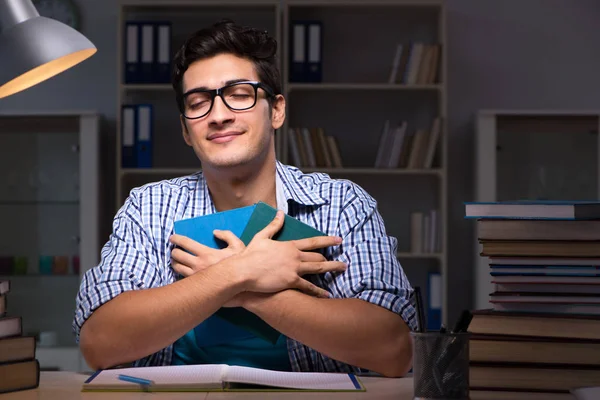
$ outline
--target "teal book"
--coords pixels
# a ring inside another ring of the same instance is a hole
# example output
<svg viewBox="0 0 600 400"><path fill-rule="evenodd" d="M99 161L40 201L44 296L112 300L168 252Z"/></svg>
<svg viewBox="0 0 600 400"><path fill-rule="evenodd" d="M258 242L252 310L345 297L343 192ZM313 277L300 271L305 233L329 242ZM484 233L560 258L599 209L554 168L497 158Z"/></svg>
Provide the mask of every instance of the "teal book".
<svg viewBox="0 0 600 400"><path fill-rule="evenodd" d="M266 227L275 217L277 210L265 203L261 202L254 205L179 221L175 221L175 232L188 237L211 248L224 248L226 244L215 238L212 232L216 229L231 231L242 240L245 245L249 244L254 235ZM240 307L232 308L223 307L196 328L197 335L203 334L203 343L216 344L245 337L249 332L263 339L275 344L279 338L280 333L254 314ZM272 239L282 241L295 240L317 236L324 236L324 233L288 215L285 215L284 224L280 230ZM224 335L223 322L214 320L216 316L243 330L228 329L228 334ZM216 332L219 335L207 340L207 334Z"/></svg>
<svg viewBox="0 0 600 400"><path fill-rule="evenodd" d="M226 247L227 244L214 236L213 231L217 229L220 230L231 230L237 237L241 236L256 206L256 205L243 207L226 211L209 214L204 216L175 221L174 226L175 233L188 237L206 246L217 249Z"/></svg>

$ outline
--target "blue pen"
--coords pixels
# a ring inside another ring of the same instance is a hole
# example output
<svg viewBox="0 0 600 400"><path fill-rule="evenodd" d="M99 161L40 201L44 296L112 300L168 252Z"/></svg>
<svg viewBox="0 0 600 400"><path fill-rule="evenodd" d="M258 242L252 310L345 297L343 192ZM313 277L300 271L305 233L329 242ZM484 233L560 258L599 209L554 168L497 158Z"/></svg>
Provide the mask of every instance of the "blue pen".
<svg viewBox="0 0 600 400"><path fill-rule="evenodd" d="M144 386L144 387L148 387L154 384L155 383L151 380L140 378L121 374L117 376L119 380L125 381L138 384Z"/></svg>

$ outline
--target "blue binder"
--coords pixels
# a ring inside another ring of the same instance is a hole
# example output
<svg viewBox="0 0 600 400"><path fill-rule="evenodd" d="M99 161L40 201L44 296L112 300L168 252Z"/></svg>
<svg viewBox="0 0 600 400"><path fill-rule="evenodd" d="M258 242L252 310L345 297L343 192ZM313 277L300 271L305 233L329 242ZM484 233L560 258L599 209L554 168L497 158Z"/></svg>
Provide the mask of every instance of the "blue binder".
<svg viewBox="0 0 600 400"><path fill-rule="evenodd" d="M432 272L428 274L428 291L427 314L427 326L428 330L438 330L441 328L442 318L442 298L443 294L442 281L442 277L440 273L434 273Z"/></svg>
<svg viewBox="0 0 600 400"><path fill-rule="evenodd" d="M156 61L156 28L154 22L140 22L140 76L141 83L152 83L154 79L154 73Z"/></svg>
<svg viewBox="0 0 600 400"><path fill-rule="evenodd" d="M289 47L290 49L290 74L289 78L291 82L305 82L307 79L307 71L308 67L307 56L307 33L306 35L307 27L303 22L296 21L292 23Z"/></svg>
<svg viewBox="0 0 600 400"><path fill-rule="evenodd" d="M152 161L153 157L153 146L152 142L153 138L153 106L150 104L137 104L136 142L135 146L136 150L137 168L151 168L153 163Z"/></svg>
<svg viewBox="0 0 600 400"><path fill-rule="evenodd" d="M153 75L153 83L170 83L171 79L171 31L172 27L171 22L165 21L155 22L155 59Z"/></svg>
<svg viewBox="0 0 600 400"><path fill-rule="evenodd" d="M136 150L135 146L136 142L137 126L137 107L130 105L123 105L121 112L121 156L122 168L134 168L137 166L136 157Z"/></svg>
<svg viewBox="0 0 600 400"><path fill-rule="evenodd" d="M322 24L320 21L312 21L307 23L307 30L306 32L307 36L306 40L307 46L307 81L312 82L322 82Z"/></svg>
<svg viewBox="0 0 600 400"><path fill-rule="evenodd" d="M138 23L130 21L125 23L125 42L123 48L123 58L125 62L124 69L124 83L129 84L140 83L141 79L140 50L141 49L140 42L140 28Z"/></svg>

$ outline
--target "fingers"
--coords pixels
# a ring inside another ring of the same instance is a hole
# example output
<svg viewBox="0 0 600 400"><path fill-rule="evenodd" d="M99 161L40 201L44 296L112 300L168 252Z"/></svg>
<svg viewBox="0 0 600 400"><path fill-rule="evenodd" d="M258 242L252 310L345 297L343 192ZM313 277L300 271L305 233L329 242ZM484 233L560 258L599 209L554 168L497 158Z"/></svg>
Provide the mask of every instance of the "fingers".
<svg viewBox="0 0 600 400"><path fill-rule="evenodd" d="M301 262L297 272L298 275L313 274L320 274L328 272L342 272L347 269L347 265L340 261L326 261L322 262Z"/></svg>
<svg viewBox="0 0 600 400"><path fill-rule="evenodd" d="M329 292L311 283L304 279L298 278L295 288L309 295L324 298L329 298L330 296Z"/></svg>
<svg viewBox="0 0 600 400"><path fill-rule="evenodd" d="M307 252L300 252L300 260L303 262L320 262L327 261L327 259L322 254L315 252L311 252L305 251Z"/></svg>
<svg viewBox="0 0 600 400"><path fill-rule="evenodd" d="M284 214L282 210L278 210L274 219L264 228L260 231L254 236L253 240L257 238L267 239L271 239L282 227L284 222Z"/></svg>
<svg viewBox="0 0 600 400"><path fill-rule="evenodd" d="M193 269L173 260L171 264L173 269L178 273L185 277L187 277L193 274L194 273Z"/></svg>
<svg viewBox="0 0 600 400"><path fill-rule="evenodd" d="M190 238L182 235L174 234L169 238L170 242L191 252L195 254L198 254L203 251L210 248L197 242Z"/></svg>
<svg viewBox="0 0 600 400"><path fill-rule="evenodd" d="M177 248L176 248L171 251L171 256L173 260L181 264L183 264L189 266L193 266L195 263L195 256L181 249Z"/></svg>
<svg viewBox="0 0 600 400"><path fill-rule="evenodd" d="M318 236L314 237L297 240L292 241L298 250L311 250L329 247L338 245L342 243L342 238L335 236Z"/></svg>
<svg viewBox="0 0 600 400"><path fill-rule="evenodd" d="M235 249L241 248L245 247L244 243L232 232L228 230L214 230L213 233L215 237L227 243L228 247L231 247Z"/></svg>

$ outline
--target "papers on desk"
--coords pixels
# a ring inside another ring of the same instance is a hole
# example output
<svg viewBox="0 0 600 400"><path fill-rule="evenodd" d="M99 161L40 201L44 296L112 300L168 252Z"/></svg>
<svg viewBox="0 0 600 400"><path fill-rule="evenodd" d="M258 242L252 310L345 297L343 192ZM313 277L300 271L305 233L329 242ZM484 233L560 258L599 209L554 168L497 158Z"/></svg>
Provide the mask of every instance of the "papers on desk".
<svg viewBox="0 0 600 400"><path fill-rule="evenodd" d="M197 391L202 392L215 391L365 391L364 387L357 377L352 374L336 373L290 372L268 370L256 368L215 364L204 365L164 366L114 369L98 371L84 383L82 391ZM143 381L152 381L148 385L131 382L136 379ZM134 379L123 380L119 379L120 374Z"/></svg>

